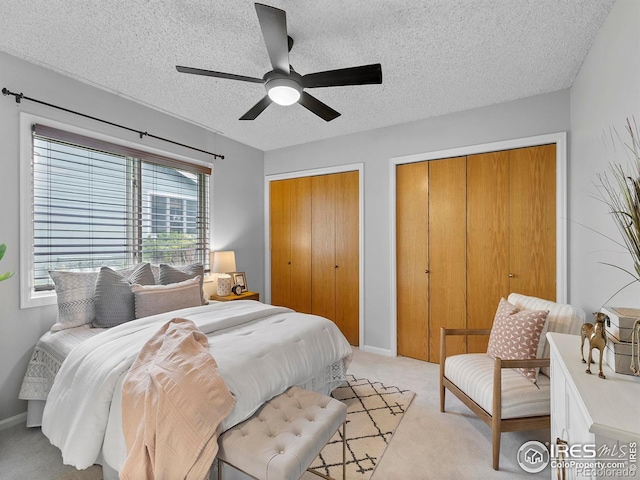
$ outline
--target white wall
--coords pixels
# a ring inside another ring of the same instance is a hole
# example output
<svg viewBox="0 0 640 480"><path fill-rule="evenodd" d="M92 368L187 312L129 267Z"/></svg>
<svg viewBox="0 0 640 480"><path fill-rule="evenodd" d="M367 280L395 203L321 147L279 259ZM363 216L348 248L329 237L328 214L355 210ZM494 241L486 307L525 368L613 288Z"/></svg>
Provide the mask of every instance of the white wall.
<svg viewBox="0 0 640 480"><path fill-rule="evenodd" d="M216 160L213 166L212 211L212 244L215 249L235 249L238 270L246 271L249 287L262 293L264 273L263 152L220 136L157 111L4 54L0 52L0 86L25 95L168 138L193 146L225 155L226 160ZM146 139L142 141L134 134L26 101L17 107L12 97L0 97L0 229L0 243L6 243L8 248L6 256L0 263L0 272L19 271L19 249L28 247L28 239L19 239L18 197L19 185L19 113L23 111L168 151L210 162L212 157L162 142ZM26 403L17 399L22 377L36 341L55 322L56 308L52 306L19 310L19 277L0 283L0 421L26 411Z"/></svg>
<svg viewBox="0 0 640 480"><path fill-rule="evenodd" d="M640 303L640 284L635 283L608 302L609 297L632 279L628 274L597 262L613 263L633 272L630 256L613 242L591 231L587 227L621 240L605 205L594 199L596 175L607 171L609 159L622 157L613 153L612 142L603 140L611 127L615 127L624 139L628 139L624 132L625 118L634 116L640 123L640 2L636 0L617 0L581 68L570 91L570 161L569 174L570 184L569 199L570 223L569 227L570 245L570 300L590 312L596 311L606 302L610 305L639 307ZM616 145L620 152L621 146L619 140Z"/></svg>
<svg viewBox="0 0 640 480"><path fill-rule="evenodd" d="M364 161L364 272L365 276L364 301L364 346L387 351L391 349L389 334L391 317L391 268L390 264L391 252L389 227L390 211L389 159L394 157L569 130L569 91L554 93L419 121L271 151L265 153L265 175L275 174Z"/></svg>

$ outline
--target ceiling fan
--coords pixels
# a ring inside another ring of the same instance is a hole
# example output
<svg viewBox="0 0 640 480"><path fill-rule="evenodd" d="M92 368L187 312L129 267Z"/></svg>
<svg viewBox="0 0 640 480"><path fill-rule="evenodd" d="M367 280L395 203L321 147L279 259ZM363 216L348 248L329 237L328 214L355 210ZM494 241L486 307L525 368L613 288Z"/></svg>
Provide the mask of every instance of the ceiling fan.
<svg viewBox="0 0 640 480"><path fill-rule="evenodd" d="M273 102L282 105L292 105L296 102L328 122L338 117L341 114L303 90L309 88L372 84L382 84L381 64L373 64L301 75L294 70L289 63L289 53L295 41L287 35L286 11L256 2L255 7L265 43L273 69L260 78L181 66L176 66L177 72L264 84L267 92L262 99L240 118L240 120L253 120Z"/></svg>

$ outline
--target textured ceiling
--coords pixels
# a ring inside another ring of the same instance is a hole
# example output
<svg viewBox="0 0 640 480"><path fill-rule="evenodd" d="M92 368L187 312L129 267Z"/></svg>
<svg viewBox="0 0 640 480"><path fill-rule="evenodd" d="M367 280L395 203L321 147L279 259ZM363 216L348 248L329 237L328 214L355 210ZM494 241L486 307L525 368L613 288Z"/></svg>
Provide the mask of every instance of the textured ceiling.
<svg viewBox="0 0 640 480"><path fill-rule="evenodd" d="M288 32L296 40L289 61L300 74L372 63L382 63L383 84L313 89L310 93L343 114L328 124L299 105L284 107L273 104L254 121L237 120L266 93L262 85L221 79L176 73L175 64L258 77L271 70L253 2L243 0L1 0L0 50L184 119L262 150L267 150L420 119L569 88L614 0L332 0L318 1L262 0L287 12Z"/></svg>

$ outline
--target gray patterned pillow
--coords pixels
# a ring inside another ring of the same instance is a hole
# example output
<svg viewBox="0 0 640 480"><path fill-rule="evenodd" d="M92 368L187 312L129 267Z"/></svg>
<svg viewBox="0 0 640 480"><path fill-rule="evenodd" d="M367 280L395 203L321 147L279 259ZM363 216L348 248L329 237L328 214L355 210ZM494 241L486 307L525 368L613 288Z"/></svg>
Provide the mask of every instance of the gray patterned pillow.
<svg viewBox="0 0 640 480"><path fill-rule="evenodd" d="M154 284L156 283L153 271L153 266L148 263L140 263L124 268L115 270L115 272L128 279L129 283Z"/></svg>
<svg viewBox="0 0 640 480"><path fill-rule="evenodd" d="M134 296L130 284L151 285L155 283L153 274L149 264L145 263L131 268L115 271L108 267L102 267L95 283L95 293L94 297L95 309L95 320L91 323L95 327L109 328L135 319Z"/></svg>
<svg viewBox="0 0 640 480"><path fill-rule="evenodd" d="M57 331L80 326L92 322L95 318L94 295L94 285L99 272L76 272L51 270L49 273L54 283L57 296L58 310L57 322L52 326L51 331Z"/></svg>
<svg viewBox="0 0 640 480"><path fill-rule="evenodd" d="M140 318L179 309L201 305L201 299L200 276L185 281L168 285L152 285L148 286L136 285L132 285L131 288L135 298L135 318Z"/></svg>
<svg viewBox="0 0 640 480"><path fill-rule="evenodd" d="M201 305L206 303L203 290L204 268L201 263L194 264L183 266L174 266L166 264L160 264L159 277L159 283L163 285L168 285L200 276Z"/></svg>

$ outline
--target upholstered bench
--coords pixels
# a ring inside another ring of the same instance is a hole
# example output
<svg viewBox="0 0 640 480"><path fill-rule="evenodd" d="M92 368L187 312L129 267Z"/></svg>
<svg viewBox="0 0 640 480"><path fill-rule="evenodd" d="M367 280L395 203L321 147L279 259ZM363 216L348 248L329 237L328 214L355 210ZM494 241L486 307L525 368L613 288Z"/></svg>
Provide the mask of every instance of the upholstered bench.
<svg viewBox="0 0 640 480"><path fill-rule="evenodd" d="M298 480L306 470L327 479L332 479L321 473L308 469L312 462L339 428L343 425L343 480L345 476L345 429L347 406L338 400L296 387L293 387L264 404L252 417L228 430L219 438L218 467L218 480L222 480L222 465L226 463L259 480Z"/></svg>

